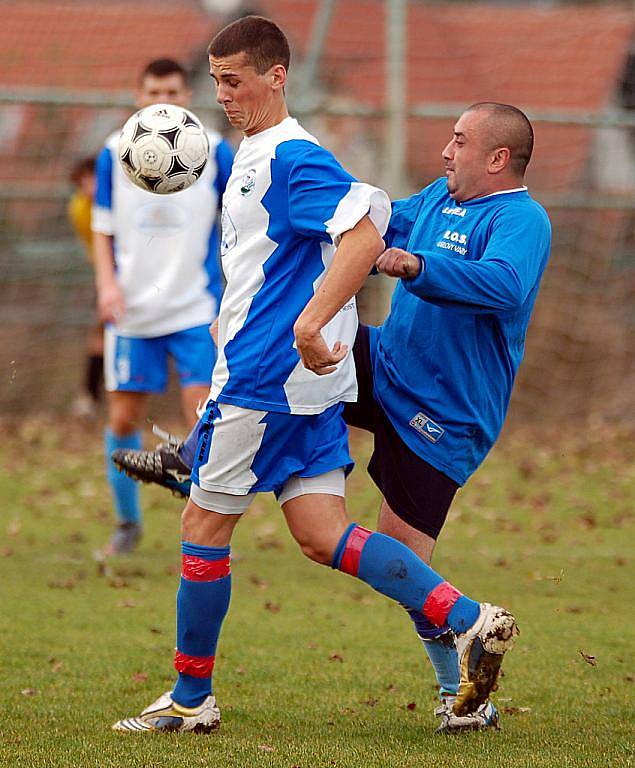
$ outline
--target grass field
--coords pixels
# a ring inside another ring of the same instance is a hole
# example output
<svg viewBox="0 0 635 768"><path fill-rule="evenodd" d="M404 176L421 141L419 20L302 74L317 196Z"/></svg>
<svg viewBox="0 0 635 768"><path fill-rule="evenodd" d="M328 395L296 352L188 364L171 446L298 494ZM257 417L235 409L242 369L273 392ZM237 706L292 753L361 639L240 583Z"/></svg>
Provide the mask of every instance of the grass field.
<svg viewBox="0 0 635 768"><path fill-rule="evenodd" d="M262 496L239 527L233 549L234 593L219 648L215 689L225 720L217 736L129 736L112 733L109 725L121 716L134 715L172 684L173 610L179 563L177 525L181 504L158 488L143 488L147 533L138 554L100 569L91 554L111 533L110 503L103 475L99 433L53 422L34 420L5 428L0 451L0 526L2 693L0 766L190 768L195 766L337 768L446 766L493 767L627 766L633 760L635 672L633 538L635 503L635 450L633 436L603 429L570 439L508 435L457 500L435 555L436 568L470 595L507 604L518 616L522 635L509 658L496 700L503 715L503 731L452 738L433 735L435 696L432 673L404 612L357 581L304 560L290 540L274 502ZM349 482L351 513L361 523L373 525L378 499L362 468L369 442L357 438L353 450L361 462Z"/></svg>

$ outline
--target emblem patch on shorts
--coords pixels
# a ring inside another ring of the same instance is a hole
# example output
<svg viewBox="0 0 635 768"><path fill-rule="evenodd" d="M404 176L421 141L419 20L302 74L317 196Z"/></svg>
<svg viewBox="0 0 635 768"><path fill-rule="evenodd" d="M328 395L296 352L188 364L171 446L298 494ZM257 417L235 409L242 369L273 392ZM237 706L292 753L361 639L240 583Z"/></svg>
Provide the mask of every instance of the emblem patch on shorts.
<svg viewBox="0 0 635 768"><path fill-rule="evenodd" d="M437 443L441 438L445 432L443 428L427 416L421 412L418 412L409 422L408 424L433 443Z"/></svg>

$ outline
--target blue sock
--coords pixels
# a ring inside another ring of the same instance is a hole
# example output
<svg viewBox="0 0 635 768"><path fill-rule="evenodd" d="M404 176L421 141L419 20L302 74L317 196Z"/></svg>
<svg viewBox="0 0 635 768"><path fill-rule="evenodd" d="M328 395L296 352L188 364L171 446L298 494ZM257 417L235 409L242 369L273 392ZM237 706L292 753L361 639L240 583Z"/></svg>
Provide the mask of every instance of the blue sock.
<svg viewBox="0 0 635 768"><path fill-rule="evenodd" d="M141 433L137 431L122 437L116 437L108 427L104 432L104 439L107 479L110 486L119 523L141 523L141 512L139 502L139 490L137 482L118 470L110 458L113 451L119 448L140 449L142 445Z"/></svg>
<svg viewBox="0 0 635 768"><path fill-rule="evenodd" d="M182 574L177 597L177 646L174 665L179 674L172 694L173 700L185 707L198 707L212 691L212 675L218 638L223 621L229 607L231 591L230 558L230 548L196 545L182 541Z"/></svg>
<svg viewBox="0 0 635 768"><path fill-rule="evenodd" d="M201 421L199 419L181 445L178 452L180 458L190 469L193 467L198 441L199 429Z"/></svg>
<svg viewBox="0 0 635 768"><path fill-rule="evenodd" d="M420 612L407 609L416 629L417 634L421 640L434 669L436 678L439 685L441 695L446 694L457 695L460 682L460 675L457 651L453 633L449 631L448 627L436 627Z"/></svg>
<svg viewBox="0 0 635 768"><path fill-rule="evenodd" d="M380 533L370 531L352 523L343 534L334 554L332 566L363 580L379 592L401 603L407 607L423 613L435 625L441 627L446 624L457 633L463 632L475 623L480 611L479 603L465 597L428 566L411 550L399 541Z"/></svg>

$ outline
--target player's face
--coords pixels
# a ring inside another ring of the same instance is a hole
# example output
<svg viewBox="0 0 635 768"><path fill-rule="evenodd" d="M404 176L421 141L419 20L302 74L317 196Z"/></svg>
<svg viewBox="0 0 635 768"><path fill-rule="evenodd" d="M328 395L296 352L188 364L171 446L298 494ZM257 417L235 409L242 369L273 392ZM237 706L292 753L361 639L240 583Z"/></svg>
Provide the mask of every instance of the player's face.
<svg viewBox="0 0 635 768"><path fill-rule="evenodd" d="M453 137L444 149L442 155L444 161L447 180L447 187L451 197L460 203L487 193L488 173L491 151L486 142L485 117L481 112L465 112L459 119L454 127Z"/></svg>
<svg viewBox="0 0 635 768"><path fill-rule="evenodd" d="M230 124L248 137L278 123L280 104L278 97L284 86L286 79L286 72L283 66L276 65L263 74L259 74L254 67L249 64L246 54L241 52L224 58L214 58L210 56L210 74L216 85L216 100L221 105Z"/></svg>
<svg viewBox="0 0 635 768"><path fill-rule="evenodd" d="M166 103L184 107L190 106L191 93L183 77L177 72L165 76L159 77L149 74L145 76L137 93L137 105L141 108L158 103Z"/></svg>

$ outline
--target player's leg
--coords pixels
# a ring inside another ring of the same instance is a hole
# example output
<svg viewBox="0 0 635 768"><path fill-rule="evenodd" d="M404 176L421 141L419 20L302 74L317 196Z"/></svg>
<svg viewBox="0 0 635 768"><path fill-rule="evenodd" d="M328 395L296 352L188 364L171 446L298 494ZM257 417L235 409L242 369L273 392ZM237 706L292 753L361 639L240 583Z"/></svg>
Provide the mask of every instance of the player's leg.
<svg viewBox="0 0 635 768"><path fill-rule="evenodd" d="M197 461L193 468L193 497L187 503L181 521L182 549L182 573L177 598L177 644L174 663L178 678L173 690L164 694L137 717L120 720L113 726L115 730L152 732L165 730L210 732L220 725L220 714L212 689L212 676L219 633L229 606L231 590L230 561L230 542L235 525L251 501L253 494L229 494L205 490L210 451L216 452L217 437L214 433L216 411L211 403L202 427ZM231 453L234 441L229 441L227 450ZM233 468L223 467L230 477Z"/></svg>
<svg viewBox="0 0 635 768"><path fill-rule="evenodd" d="M291 532L307 556L321 564L328 564L365 582L381 593L395 600L411 610L419 611L436 627L448 627L460 637L459 657L464 664L458 695L453 706L454 714L462 716L477 710L487 699L495 683L503 654L512 647L516 632L515 621L509 612L467 598L445 580L402 543L384 534L366 529L354 523L348 523L343 500L332 494L327 498L321 494L311 494L284 499L283 510Z"/></svg>
<svg viewBox="0 0 635 768"><path fill-rule="evenodd" d="M230 544L233 531L245 507L245 497L234 497L219 493L212 503L225 511L218 512L200 507L189 499L183 512L181 528L182 569L176 604L177 639L174 660L177 679L173 689L163 694L137 717L123 719L113 725L114 730L126 732L185 731L208 733L220 727L220 711L211 687L217 644L221 628L229 607L231 593Z"/></svg>
<svg viewBox="0 0 635 768"><path fill-rule="evenodd" d="M454 715L453 708L459 691L461 679L455 634L447 627L437 627L421 612L407 609L417 634L420 639L433 668L439 688L440 702L434 713L440 720L437 732L456 733L498 727L499 717L496 709L491 702L485 702L473 713L461 716ZM378 530L399 540L415 552L429 565L436 542L436 535L432 536L411 525L395 513L384 498L381 506L378 521Z"/></svg>
<svg viewBox="0 0 635 768"><path fill-rule="evenodd" d="M130 478L118 471L111 458L113 451L125 449L132 450L141 448L142 440L140 427L145 416L147 404L147 395L143 392L115 391L107 393L108 424L104 432L104 444L107 479L110 487L117 518L117 527L110 541L103 550L105 555L126 554L136 547L141 536L142 524L138 485Z"/></svg>
<svg viewBox="0 0 635 768"><path fill-rule="evenodd" d="M105 388L108 393L108 424L104 436L107 476L111 489L118 519L118 527L104 554L124 553L134 549L140 536L142 523L138 487L132 479L119 472L112 460L112 453L116 451L141 449L142 443L141 427L145 418L148 393L162 391L167 383L167 357L160 338L154 339L138 339L118 336L111 328L107 328L104 337L104 362Z"/></svg>

